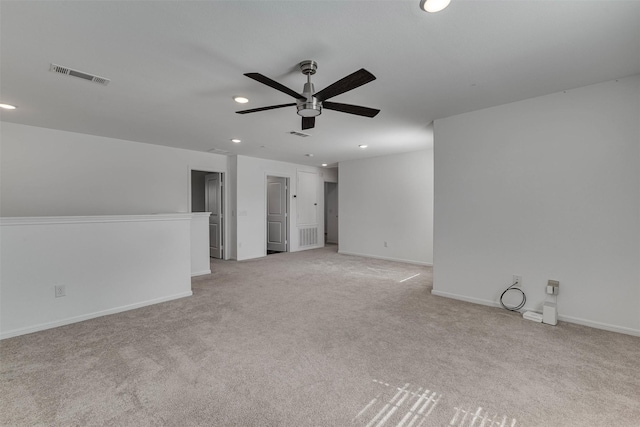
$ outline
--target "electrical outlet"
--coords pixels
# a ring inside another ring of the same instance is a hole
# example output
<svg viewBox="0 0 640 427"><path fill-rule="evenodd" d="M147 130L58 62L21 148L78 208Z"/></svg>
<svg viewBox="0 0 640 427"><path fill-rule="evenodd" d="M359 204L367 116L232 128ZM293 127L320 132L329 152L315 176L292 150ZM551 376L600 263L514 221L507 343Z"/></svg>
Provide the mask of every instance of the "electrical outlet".
<svg viewBox="0 0 640 427"><path fill-rule="evenodd" d="M521 286L522 284L522 276L518 275L513 275L513 281L512 279L513 286Z"/></svg>
<svg viewBox="0 0 640 427"><path fill-rule="evenodd" d="M56 285L55 287L54 285L55 293L55 298L67 296L66 295L66 289L64 285Z"/></svg>

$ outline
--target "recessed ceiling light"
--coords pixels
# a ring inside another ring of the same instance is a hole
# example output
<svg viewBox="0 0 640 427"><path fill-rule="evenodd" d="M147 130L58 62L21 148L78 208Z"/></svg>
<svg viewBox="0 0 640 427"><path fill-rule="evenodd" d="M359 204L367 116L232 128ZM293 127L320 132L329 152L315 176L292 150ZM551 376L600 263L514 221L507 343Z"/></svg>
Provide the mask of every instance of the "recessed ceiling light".
<svg viewBox="0 0 640 427"><path fill-rule="evenodd" d="M449 5L451 0L420 0L420 8L425 11L433 13L441 11Z"/></svg>
<svg viewBox="0 0 640 427"><path fill-rule="evenodd" d="M368 147L368 145L363 144L358 146L360 147L358 148L364 149Z"/></svg>
<svg viewBox="0 0 640 427"><path fill-rule="evenodd" d="M243 104L249 102L248 98L239 96L236 96L233 98L235 102Z"/></svg>
<svg viewBox="0 0 640 427"><path fill-rule="evenodd" d="M322 163L323 168L324 167L327 167L329 165L326 163Z"/></svg>
<svg viewBox="0 0 640 427"><path fill-rule="evenodd" d="M235 143L239 143L242 141L239 139L235 138L230 140Z"/></svg>
<svg viewBox="0 0 640 427"><path fill-rule="evenodd" d="M0 108L10 110L14 110L18 107L12 105L6 104L0 104Z"/></svg>

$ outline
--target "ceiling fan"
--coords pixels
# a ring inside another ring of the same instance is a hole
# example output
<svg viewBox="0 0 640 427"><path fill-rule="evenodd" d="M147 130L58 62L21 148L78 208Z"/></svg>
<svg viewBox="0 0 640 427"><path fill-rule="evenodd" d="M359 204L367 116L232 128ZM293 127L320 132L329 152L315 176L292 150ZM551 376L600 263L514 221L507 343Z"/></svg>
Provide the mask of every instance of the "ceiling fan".
<svg viewBox="0 0 640 427"><path fill-rule="evenodd" d="M351 90L375 80L375 76L363 68L339 80L318 92L314 94L314 87L310 76L316 73L317 67L317 62L310 60L306 60L298 64L302 73L307 76L307 82L304 86L303 92L299 93L259 73L245 73L244 75L261 83L271 87L295 98L296 102L292 103L268 106L259 108L237 111L238 115L292 106L297 106L297 114L302 117L302 130L309 129L315 127L315 117L321 114L323 108L327 109L371 118L376 116L381 110L361 106L327 101L328 99Z"/></svg>

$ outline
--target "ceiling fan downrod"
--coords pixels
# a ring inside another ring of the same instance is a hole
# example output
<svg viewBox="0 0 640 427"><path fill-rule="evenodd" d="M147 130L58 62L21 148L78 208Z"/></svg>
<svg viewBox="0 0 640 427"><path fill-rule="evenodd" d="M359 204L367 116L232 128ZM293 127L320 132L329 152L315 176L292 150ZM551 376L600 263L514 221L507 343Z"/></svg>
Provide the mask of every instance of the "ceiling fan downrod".
<svg viewBox="0 0 640 427"><path fill-rule="evenodd" d="M300 100L297 103L297 114L303 117L314 117L321 114L322 107L322 103L313 96L314 92L314 87L311 81L310 76L316 73L317 67L317 62L310 60L304 60L299 65L301 72L307 76L307 83L304 84L303 94L306 98L305 102Z"/></svg>

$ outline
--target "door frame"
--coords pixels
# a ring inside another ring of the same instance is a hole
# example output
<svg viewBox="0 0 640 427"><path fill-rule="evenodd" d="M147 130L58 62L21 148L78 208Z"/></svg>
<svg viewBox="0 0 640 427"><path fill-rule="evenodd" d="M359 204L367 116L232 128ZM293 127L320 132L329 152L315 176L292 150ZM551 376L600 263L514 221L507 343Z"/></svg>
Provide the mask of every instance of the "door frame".
<svg viewBox="0 0 640 427"><path fill-rule="evenodd" d="M229 225L230 221L227 221L230 217L229 203L228 202L229 192L227 176L227 172L216 169L203 167L196 167L188 166L188 186L187 190L188 202L188 213L192 213L192 182L191 178L192 176L191 171L197 171L211 173L219 173L222 180L223 190L223 195L222 200L223 204L223 208L222 212L223 216L223 229L222 244L225 249L223 252L223 260L228 260L230 251L226 249L228 247Z"/></svg>
<svg viewBox="0 0 640 427"><path fill-rule="evenodd" d="M278 172L265 172L264 177L264 213L263 229L264 243L263 248L264 252L264 256L267 256L267 248L268 236L267 221L268 199L267 195L268 189L268 177L286 178L286 196L287 201L286 208L286 227L287 237L286 252L291 252L291 185L291 175Z"/></svg>
<svg viewBox="0 0 640 427"><path fill-rule="evenodd" d="M338 182L324 181L323 186L324 195L323 193L324 204L323 208L324 214L324 235L328 238L328 220L329 222L328 207L328 189L329 185L335 185L335 190L339 193L339 187ZM338 212L334 213L337 219L336 221L337 223L336 235L337 241L333 242L324 241L325 246L327 243L339 245L339 210L338 208ZM338 207L339 208L339 196L336 200Z"/></svg>
<svg viewBox="0 0 640 427"><path fill-rule="evenodd" d="M210 258L223 259L225 250L224 243L224 227L226 218L223 211L224 205L223 199L224 195L224 182L221 173L207 173L204 178L205 195L204 193L206 211L210 211L212 213L209 217L209 234ZM209 206L211 202L210 196L211 182L215 182L216 192L216 199L215 203L217 206L216 213L209 209ZM218 216L217 221L217 242L211 243L211 227L212 225L211 218L217 216Z"/></svg>

